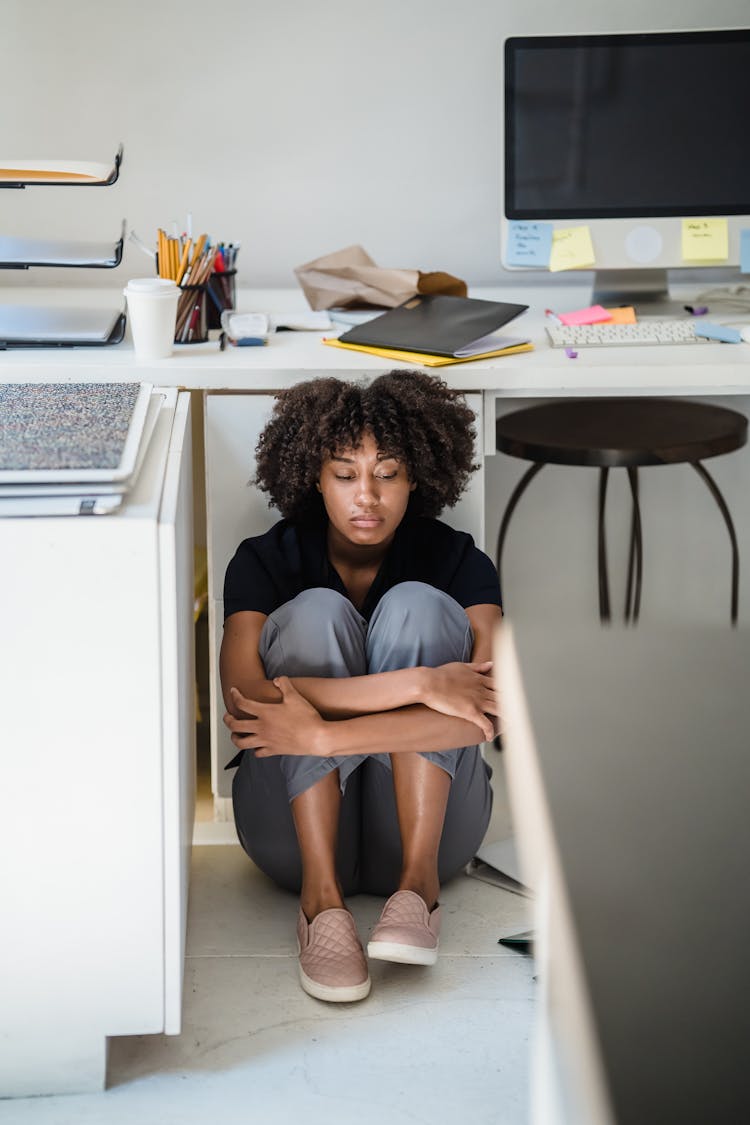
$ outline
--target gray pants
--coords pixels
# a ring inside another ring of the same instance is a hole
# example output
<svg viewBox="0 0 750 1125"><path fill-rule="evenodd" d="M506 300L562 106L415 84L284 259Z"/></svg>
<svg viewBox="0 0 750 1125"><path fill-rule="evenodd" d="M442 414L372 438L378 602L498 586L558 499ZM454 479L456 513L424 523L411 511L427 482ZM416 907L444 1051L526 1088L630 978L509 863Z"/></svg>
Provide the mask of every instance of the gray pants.
<svg viewBox="0 0 750 1125"><path fill-rule="evenodd" d="M239 841L255 863L280 886L298 892L301 885L301 860L289 802L334 769L338 769L342 798L337 855L338 871L345 894L363 892L388 896L396 889L401 867L401 843L388 753L328 758L285 756L258 759L246 751L235 775L232 794ZM422 665L433 666L470 658L473 638L466 613L452 598L434 588L418 582L404 582L391 589L380 601L369 624L343 595L321 587L306 591L268 616L261 635L260 654L269 680L277 676L347 677ZM485 833L492 808L491 773L476 745L456 750L430 752L423 755L449 773L452 779L438 861L441 883L459 871L474 854Z"/></svg>

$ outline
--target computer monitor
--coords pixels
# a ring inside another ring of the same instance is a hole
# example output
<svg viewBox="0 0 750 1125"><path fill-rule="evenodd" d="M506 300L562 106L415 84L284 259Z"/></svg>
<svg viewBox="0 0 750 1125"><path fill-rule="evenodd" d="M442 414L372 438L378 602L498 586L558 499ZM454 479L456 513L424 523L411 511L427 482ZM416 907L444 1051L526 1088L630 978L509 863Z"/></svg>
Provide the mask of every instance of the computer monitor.
<svg viewBox="0 0 750 1125"><path fill-rule="evenodd" d="M509 270L526 261L537 269L551 232L588 226L595 257L587 267L597 270L592 301L638 304L644 312L667 307L667 269L739 265L742 231L750 231L750 29L740 30L509 37L504 43L504 211L502 223L502 261ZM708 220L688 227L685 243L685 220Z"/></svg>

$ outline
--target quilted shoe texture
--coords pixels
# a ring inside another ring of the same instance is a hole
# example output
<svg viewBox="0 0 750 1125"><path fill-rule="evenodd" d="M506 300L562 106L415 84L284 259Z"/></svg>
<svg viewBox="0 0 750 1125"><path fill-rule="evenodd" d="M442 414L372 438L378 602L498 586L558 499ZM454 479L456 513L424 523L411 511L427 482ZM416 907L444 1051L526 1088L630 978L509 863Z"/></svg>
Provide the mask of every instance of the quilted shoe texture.
<svg viewBox="0 0 750 1125"><path fill-rule="evenodd" d="M397 892L388 899L368 943L368 954L370 958L412 964L433 965L437 960L440 926L440 908L438 904L430 913L422 897L408 889Z"/></svg>
<svg viewBox="0 0 750 1125"><path fill-rule="evenodd" d="M366 961L353 918L349 911L342 908L334 908L322 911L310 923L300 907L297 923L297 933L299 949L299 971L302 988L310 995L321 1000L335 1002L350 1002L365 998L369 993L371 984Z"/></svg>

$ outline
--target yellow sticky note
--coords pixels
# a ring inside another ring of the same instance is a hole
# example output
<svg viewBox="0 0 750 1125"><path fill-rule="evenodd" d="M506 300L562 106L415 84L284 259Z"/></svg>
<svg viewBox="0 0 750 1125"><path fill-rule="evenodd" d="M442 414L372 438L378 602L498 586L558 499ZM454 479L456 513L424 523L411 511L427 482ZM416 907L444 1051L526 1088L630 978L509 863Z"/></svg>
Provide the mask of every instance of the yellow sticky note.
<svg viewBox="0 0 750 1125"><path fill-rule="evenodd" d="M710 218L708 219L684 219L682 223L682 258L687 261L725 261L728 257L728 221L724 218Z"/></svg>
<svg viewBox="0 0 750 1125"><path fill-rule="evenodd" d="M589 226L558 229L553 231L552 244L549 265L550 272L555 272L571 269L592 267L596 264Z"/></svg>

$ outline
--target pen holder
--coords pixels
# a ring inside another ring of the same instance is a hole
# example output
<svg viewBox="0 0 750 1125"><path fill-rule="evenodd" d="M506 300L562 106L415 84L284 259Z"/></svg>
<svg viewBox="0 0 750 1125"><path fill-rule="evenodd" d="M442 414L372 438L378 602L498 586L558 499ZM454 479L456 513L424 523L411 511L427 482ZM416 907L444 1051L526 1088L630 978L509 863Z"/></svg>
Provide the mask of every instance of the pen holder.
<svg viewBox="0 0 750 1125"><path fill-rule="evenodd" d="M208 295L207 312L207 328L220 328L221 312L227 309L236 309L236 269L231 269L220 272L215 272L210 275L207 284Z"/></svg>
<svg viewBox="0 0 750 1125"><path fill-rule="evenodd" d="M175 334L175 343L194 343L205 342L208 338L207 311L207 284L181 286L178 304Z"/></svg>

